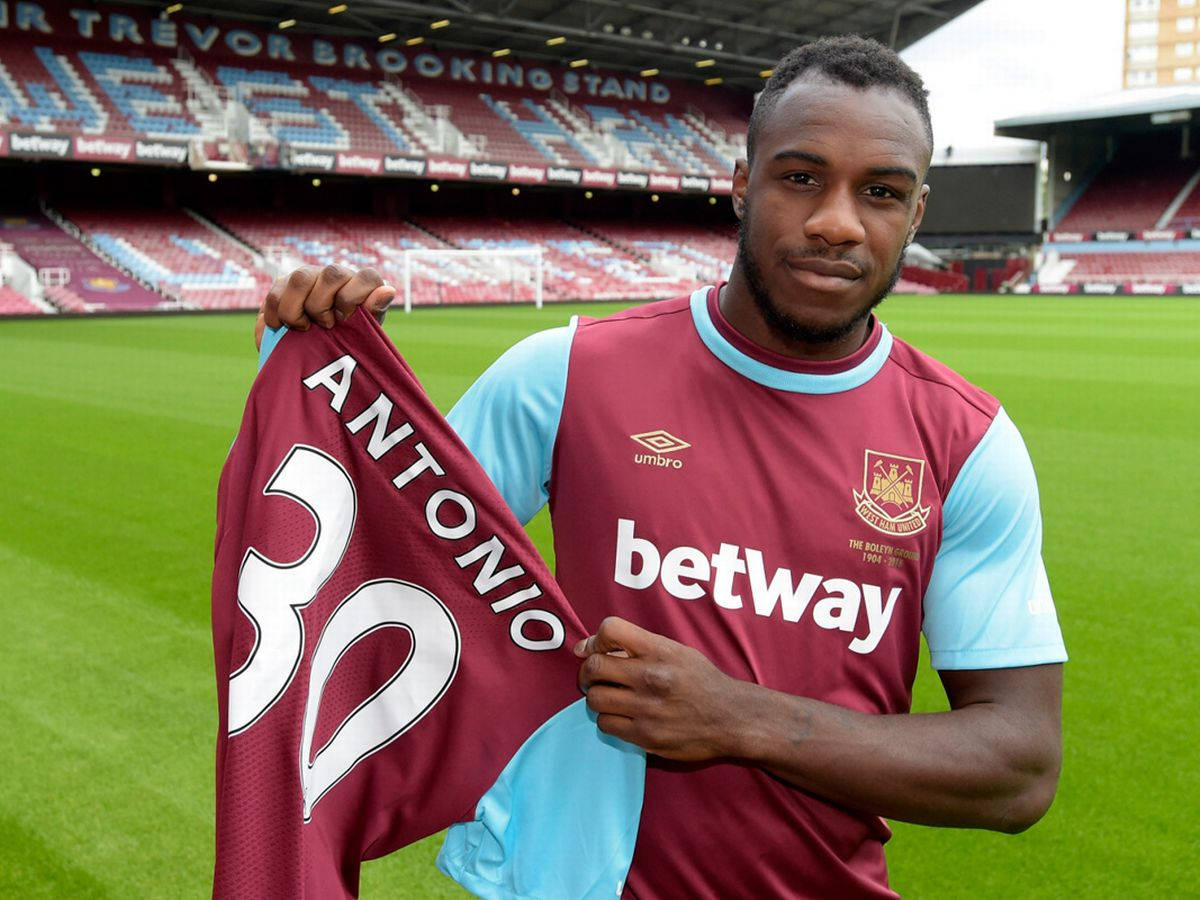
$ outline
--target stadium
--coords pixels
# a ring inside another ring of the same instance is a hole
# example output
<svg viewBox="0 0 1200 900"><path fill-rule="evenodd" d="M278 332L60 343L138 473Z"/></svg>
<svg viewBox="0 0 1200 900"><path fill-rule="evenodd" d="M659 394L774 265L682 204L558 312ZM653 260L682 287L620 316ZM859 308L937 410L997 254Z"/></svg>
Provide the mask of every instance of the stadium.
<svg viewBox="0 0 1200 900"><path fill-rule="evenodd" d="M456 2L37 3L0 0L0 340L9 374L0 390L8 484L0 517L0 590L12 611L3 657L7 781L0 802L0 892L6 896L199 896L212 887L213 743L217 723L209 603L216 484L255 374L253 315L276 277L304 265L376 269L398 292L385 328L443 413L503 350L535 331L686 293L727 279L738 239L729 197L756 92L784 52L825 35L862 34L902 51L997 0L802 0L796 3ZM1064 768L1057 798L1043 822L1019 837L897 824L887 852L894 889L912 897L1176 896L1194 891L1196 734L1200 489L1178 467L1200 447L1200 164L1192 122L1200 107L1195 5L1179 0L1125 0L1123 90L1062 104L1051 86L1041 107L996 119L994 134L1016 140L1001 152L935 142L929 210L881 316L891 329L1002 399L1026 440L1040 481L1047 567L1067 645ZM363 896L465 897L433 867L440 841L433 837L363 867ZM914 710L945 710L944 691L925 657L914 689ZM545 510L528 527L542 555L553 555Z"/></svg>

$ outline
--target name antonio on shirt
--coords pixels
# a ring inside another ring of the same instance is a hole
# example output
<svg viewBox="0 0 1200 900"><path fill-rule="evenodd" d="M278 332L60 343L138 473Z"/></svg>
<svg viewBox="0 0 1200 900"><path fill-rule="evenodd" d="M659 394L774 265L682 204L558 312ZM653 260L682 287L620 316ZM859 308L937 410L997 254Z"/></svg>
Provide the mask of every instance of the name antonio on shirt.
<svg viewBox="0 0 1200 900"><path fill-rule="evenodd" d="M411 422L402 421L393 428L391 418L396 404L381 390L369 405L344 423L349 432L356 434L372 426L365 450L373 460L404 466L390 481L398 491L424 490L426 496L424 507L426 525L434 535L451 543L469 538L479 542L451 558L461 570L479 564L472 586L480 598L487 599L494 614L508 613L543 594L536 582L492 601L484 596L514 580L529 577L520 564L499 568L508 549L495 533L480 540L475 533L477 525L476 504L472 498L461 492L439 487L435 479L446 474L444 467L415 432ZM562 620L551 611L526 606L512 617L509 624L510 639L521 649L533 651L554 650L561 646L566 635ZM344 418L343 409L351 389L358 362L347 353L302 379L302 383L310 392L320 387L329 391L329 407ZM524 629L532 621L549 629L549 637L531 638ZM404 449L396 457L384 459L401 445Z"/></svg>

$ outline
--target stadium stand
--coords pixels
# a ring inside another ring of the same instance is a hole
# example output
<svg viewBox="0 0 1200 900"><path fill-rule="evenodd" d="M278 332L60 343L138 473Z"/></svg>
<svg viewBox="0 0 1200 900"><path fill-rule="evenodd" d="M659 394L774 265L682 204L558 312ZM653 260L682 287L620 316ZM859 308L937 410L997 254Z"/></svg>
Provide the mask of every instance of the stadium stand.
<svg viewBox="0 0 1200 900"><path fill-rule="evenodd" d="M1200 284L1200 245L1187 230L1200 222L1200 161L1157 137L1133 134L1111 141L1112 156L1090 179L1066 197L1048 242L1043 246L1038 265L1027 285L1015 284L1019 275L1005 276L1004 284L1018 290L1032 290L1050 293L1081 291L1087 293L1170 293Z"/></svg>
<svg viewBox="0 0 1200 900"><path fill-rule="evenodd" d="M355 269L369 266L378 269L388 277L394 277L400 268L392 262L407 248L440 246L431 237L404 223L392 223L362 216L292 216L281 222L278 216L245 210L225 210L215 215L221 225L253 247L279 268L290 268L299 265L322 265L336 264Z"/></svg>
<svg viewBox="0 0 1200 900"><path fill-rule="evenodd" d="M727 175L744 145L733 98L718 99L704 113L687 101L674 104L578 103L560 92L390 75L372 80L365 72L280 61L203 60L142 45L127 53L122 44L100 53L91 42L56 41L53 48L9 38L0 48L0 120L85 141L73 154L78 157L135 159L138 138L183 142L206 160L269 161L286 164L291 152L310 150L349 154L338 168L377 174L382 154L441 154L466 159L485 158L500 162L603 167ZM244 113L243 143L254 149L231 152L238 142L229 140L229 109Z"/></svg>
<svg viewBox="0 0 1200 900"><path fill-rule="evenodd" d="M116 263L169 298L189 308L257 308L271 281L271 276L251 254L224 235L180 211L128 211L67 209L63 211L65 216L85 233L99 250Z"/></svg>
<svg viewBox="0 0 1200 900"><path fill-rule="evenodd" d="M1063 253L1058 258L1064 269L1059 282L1065 284L1090 282L1109 283L1139 282L1154 283L1200 282L1200 253L1183 251L1159 251L1129 250L1125 252Z"/></svg>
<svg viewBox="0 0 1200 900"><path fill-rule="evenodd" d="M57 42L54 48L22 41L7 40L0 56L0 109L8 119L25 127L108 140L128 140L140 137L205 137L205 130L188 109L186 81L182 78L176 61L165 55L95 53L89 46ZM207 135L215 138L219 132L215 122Z"/></svg>
<svg viewBox="0 0 1200 900"><path fill-rule="evenodd" d="M650 224L632 223L626 220L611 218L573 222L577 227L645 261L659 271L694 283L713 282L725 279L736 252L736 231L731 228L717 230L701 225L661 222Z"/></svg>
<svg viewBox="0 0 1200 900"><path fill-rule="evenodd" d="M412 249L454 249L452 245L409 223L359 215L320 216L292 216L282 223L277 216L243 210L228 209L215 213L215 219L224 227L257 250L278 269L286 271L300 265L341 265L351 269L369 267L377 269L387 281L399 287L404 279L404 251ZM497 276L467 263L453 260L417 262L413 274L415 303L450 303L495 301L508 299Z"/></svg>
<svg viewBox="0 0 1200 900"><path fill-rule="evenodd" d="M74 62L58 48L52 49L46 46L30 46L28 42L5 40L3 56L0 60L0 108L5 118L21 126L43 130L75 130L84 134L101 134L108 130L111 104L105 105L80 75L78 60Z"/></svg>
<svg viewBox="0 0 1200 900"><path fill-rule="evenodd" d="M481 115L476 121L484 134L488 156L515 161L528 161L531 152L538 155L544 163L553 165L594 166L606 164L602 153L596 145L588 141L584 128L573 127L571 120L562 115L562 107L553 112L550 104L509 92L508 96L483 92L478 95L484 106L502 123L501 128ZM510 130L517 140L509 136Z"/></svg>
<svg viewBox="0 0 1200 900"><path fill-rule="evenodd" d="M389 282L401 287L405 276L405 250L478 250L478 256L421 256L410 263L413 302L419 304L502 302L533 299L533 262L530 257L498 262L491 250L541 250L543 265L543 295L547 301L665 298L726 278L737 247L734 228L663 221L637 223L613 216L565 219L542 215L418 214L406 220L360 214L279 214L226 207L208 217L187 212L65 207L63 215L101 255L124 272L109 267L73 237L42 217L10 217L6 231L17 253L39 269L65 273L47 282L46 297L60 310L75 312L158 307L167 304L185 308L255 308L270 285L271 273L306 264L377 268ZM964 274L905 266L900 289L920 293L968 290ZM133 283L135 279L156 290L157 295Z"/></svg>
<svg viewBox="0 0 1200 900"><path fill-rule="evenodd" d="M40 214L8 215L0 219L0 234L18 256L34 268L45 287L45 299L64 311L75 312L150 310L164 305L164 298L140 285L132 278L99 257L80 241L54 222Z"/></svg>
<svg viewBox="0 0 1200 900"><path fill-rule="evenodd" d="M229 209L215 214L219 222L284 270L302 264L376 268L397 287L404 282L404 250L480 250L479 257L418 258L412 262L414 303L493 302L512 299L515 290L525 299L533 299L527 270L514 271L482 250L542 250L546 300L585 299L589 300L672 296L695 285L695 270L681 275L655 265L647 256L563 221L551 218L489 219L465 215L422 216L409 221L388 221L366 216L291 217L283 224L275 216Z"/></svg>
<svg viewBox="0 0 1200 900"><path fill-rule="evenodd" d="M385 220L361 215L292 217L283 225L274 217L243 211L225 211L217 215L220 222L285 271L299 265L341 265L351 269L370 267L378 269L385 279L400 288L404 283L405 250L453 250L459 247L409 222ZM455 258L421 259L411 262L414 303L425 304L496 302L514 299L511 292L516 288L505 267L493 265L483 253L476 261ZM532 288L525 288L520 299L533 300Z"/></svg>
<svg viewBox="0 0 1200 900"><path fill-rule="evenodd" d="M1057 232L1091 232L1110 229L1147 229L1156 227L1159 219L1197 171L1198 163L1194 160L1181 160L1177 158L1148 158L1139 151L1120 153L1095 176L1055 226Z"/></svg>
<svg viewBox="0 0 1200 900"><path fill-rule="evenodd" d="M692 276L683 277L655 266L648 258L642 257L616 242L561 220L526 218L519 220L500 220L482 228L479 218L459 216L421 218L420 224L450 244L469 249L527 248L541 247L544 254L546 296L554 300L576 299L595 300L618 299L623 297L656 298L672 296L690 289L697 283Z"/></svg>

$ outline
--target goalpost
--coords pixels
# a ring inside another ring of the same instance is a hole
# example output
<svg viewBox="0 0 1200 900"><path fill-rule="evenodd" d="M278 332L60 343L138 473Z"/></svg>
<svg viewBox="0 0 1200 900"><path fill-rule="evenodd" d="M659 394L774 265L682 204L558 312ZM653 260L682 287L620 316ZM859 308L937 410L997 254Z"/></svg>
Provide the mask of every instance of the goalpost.
<svg viewBox="0 0 1200 900"><path fill-rule="evenodd" d="M496 289L480 297L470 296L464 302L528 302L530 293L536 308L543 307L543 247L522 248L446 249L415 248L403 250L403 292L405 313L411 313L413 304L413 280L418 275L424 275L439 286L439 291L452 294L457 284L463 280L475 282L473 294L479 293L479 284L490 285Z"/></svg>

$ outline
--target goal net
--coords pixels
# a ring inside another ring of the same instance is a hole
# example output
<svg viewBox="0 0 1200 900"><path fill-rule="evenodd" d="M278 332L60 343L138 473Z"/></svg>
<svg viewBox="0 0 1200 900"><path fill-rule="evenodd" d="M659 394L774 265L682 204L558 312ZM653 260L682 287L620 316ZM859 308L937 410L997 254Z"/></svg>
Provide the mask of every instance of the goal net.
<svg viewBox="0 0 1200 900"><path fill-rule="evenodd" d="M543 250L539 247L527 248L451 249L410 248L403 251L402 270L404 309L410 313L414 305L430 305L480 303L533 303L541 309L543 301Z"/></svg>

